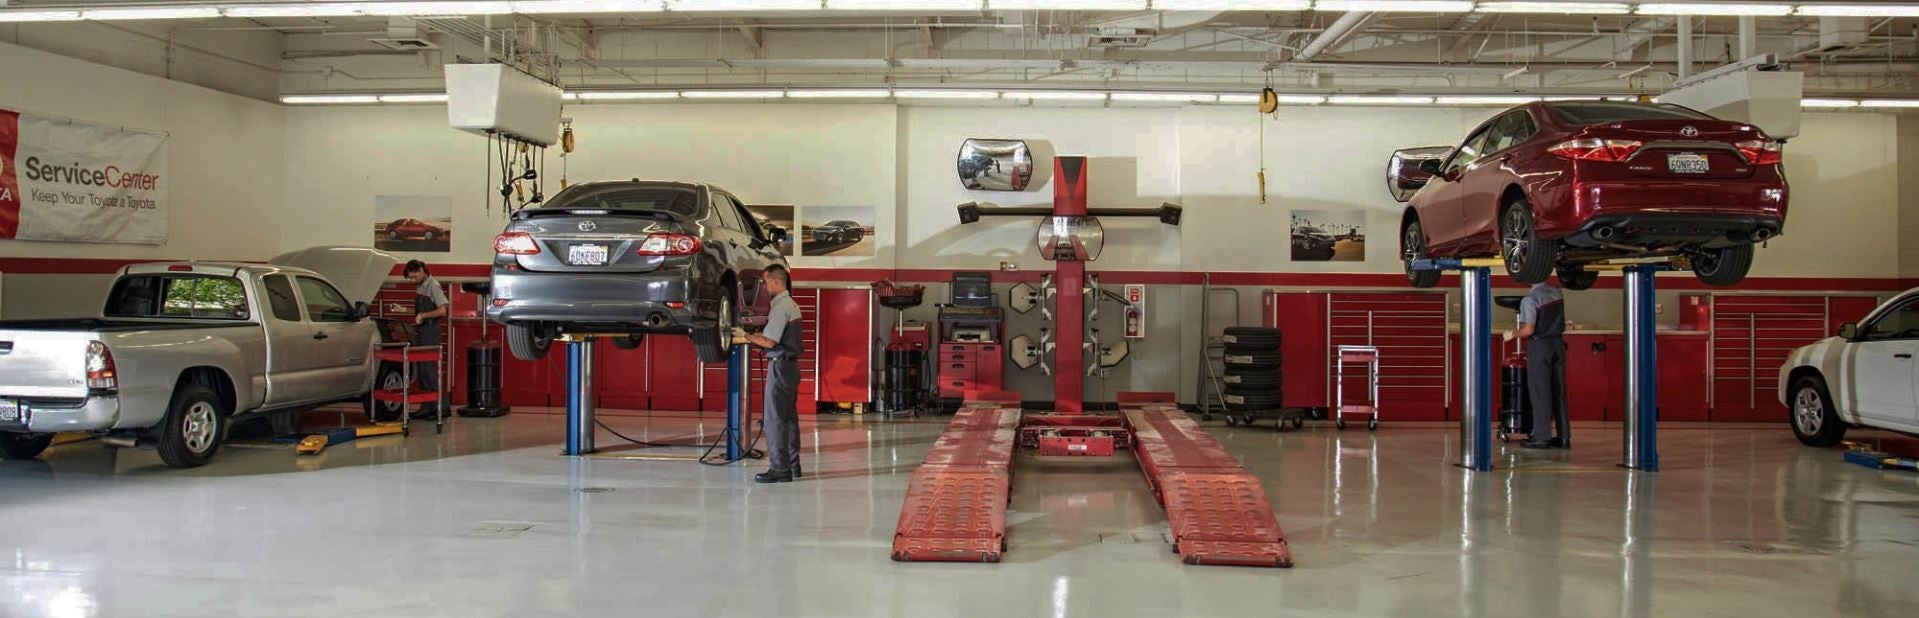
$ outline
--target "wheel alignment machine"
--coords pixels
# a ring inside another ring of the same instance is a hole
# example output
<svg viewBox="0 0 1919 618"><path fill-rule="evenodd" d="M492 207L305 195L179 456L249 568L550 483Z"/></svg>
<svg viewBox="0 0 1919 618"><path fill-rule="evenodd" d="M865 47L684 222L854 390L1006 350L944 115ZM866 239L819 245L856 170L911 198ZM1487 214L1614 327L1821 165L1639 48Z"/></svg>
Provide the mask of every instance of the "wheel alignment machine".
<svg viewBox="0 0 1919 618"><path fill-rule="evenodd" d="M1624 437L1621 468L1650 472L1659 470L1656 446L1657 380L1656 328L1657 324L1655 273L1667 270L1682 270L1689 267L1683 259L1619 259L1587 266L1592 271L1620 270L1625 276L1624 290L1627 378L1625 382ZM1461 460L1455 465L1474 471L1491 471L1495 448L1492 424L1495 420L1492 409L1491 287L1490 268L1504 266L1502 258L1473 258L1465 259L1424 259L1413 262L1414 270L1459 271L1463 311L1462 330L1465 364L1462 374L1462 415L1460 427Z"/></svg>
<svg viewBox="0 0 1919 618"><path fill-rule="evenodd" d="M1006 548L1005 527L1015 445L1039 449L1040 455L1111 456L1118 447L1133 447L1149 484L1165 508L1178 554L1186 563L1291 567L1291 555L1260 482L1175 404L1172 393L1122 393L1120 415L1086 415L1082 398L1085 264L1099 253L1079 232L1098 228L1098 217L1155 217L1164 223L1178 226L1181 208L1168 203L1156 209L1087 207L1087 157L1062 155L1055 159L1053 207L989 208L971 203L958 207L962 225L987 216L1041 217L1041 254L1055 263L1057 333L1054 410L1046 414L1024 414L1018 393L971 393L910 479L891 555L897 561L998 562Z"/></svg>

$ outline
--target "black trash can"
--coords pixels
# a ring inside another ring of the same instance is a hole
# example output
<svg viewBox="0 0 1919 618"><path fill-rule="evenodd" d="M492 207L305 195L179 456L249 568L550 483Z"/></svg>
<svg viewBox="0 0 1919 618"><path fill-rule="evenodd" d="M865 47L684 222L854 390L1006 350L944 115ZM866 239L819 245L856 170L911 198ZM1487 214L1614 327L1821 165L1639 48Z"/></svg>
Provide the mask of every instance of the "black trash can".
<svg viewBox="0 0 1919 618"><path fill-rule="evenodd" d="M460 416L489 418L504 416L509 412L509 408L501 403L501 375L502 349L499 341L492 339L478 339L467 345L466 352L466 405L457 411Z"/></svg>
<svg viewBox="0 0 1919 618"><path fill-rule="evenodd" d="M925 367L926 351L917 349L887 349L885 353L885 362L881 393L881 413L896 413L917 410L926 404Z"/></svg>
<svg viewBox="0 0 1919 618"><path fill-rule="evenodd" d="M1503 436L1516 435L1530 435L1533 423L1530 411L1526 361L1523 356L1516 355L1501 367L1502 401L1500 432Z"/></svg>

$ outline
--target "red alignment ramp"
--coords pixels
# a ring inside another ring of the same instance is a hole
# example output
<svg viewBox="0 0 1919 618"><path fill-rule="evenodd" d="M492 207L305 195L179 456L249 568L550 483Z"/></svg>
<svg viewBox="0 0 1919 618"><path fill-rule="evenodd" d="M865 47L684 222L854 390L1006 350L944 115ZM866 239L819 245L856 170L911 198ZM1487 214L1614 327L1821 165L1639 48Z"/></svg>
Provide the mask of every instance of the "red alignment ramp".
<svg viewBox="0 0 1919 618"><path fill-rule="evenodd" d="M896 530L892 559L902 561L998 562L1005 549L1006 508L1010 499L1011 465L1021 411L1017 403L1007 406L974 403L959 410L911 477Z"/></svg>
<svg viewBox="0 0 1919 618"><path fill-rule="evenodd" d="M1292 567L1292 557L1277 519L1257 478L1244 470L1236 459L1177 407L1163 404L1127 406L1123 414L1134 435L1134 446L1147 480L1164 506L1178 553L1187 564Z"/></svg>

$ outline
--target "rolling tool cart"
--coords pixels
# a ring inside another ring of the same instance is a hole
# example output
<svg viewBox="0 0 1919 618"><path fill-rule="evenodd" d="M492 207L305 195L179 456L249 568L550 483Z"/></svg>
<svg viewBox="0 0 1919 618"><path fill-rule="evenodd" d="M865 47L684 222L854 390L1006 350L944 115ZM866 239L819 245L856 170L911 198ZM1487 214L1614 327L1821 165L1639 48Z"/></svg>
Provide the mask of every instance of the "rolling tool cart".
<svg viewBox="0 0 1919 618"><path fill-rule="evenodd" d="M1349 346L1341 345L1336 350L1334 389L1335 393L1335 425L1340 430L1345 429L1347 414L1368 416L1368 431L1374 430L1378 427L1379 379L1380 357L1378 349L1372 346ZM1346 405L1345 370L1350 365L1364 365L1369 402L1363 405Z"/></svg>
<svg viewBox="0 0 1919 618"><path fill-rule="evenodd" d="M431 403L435 404L435 433L442 433L447 412L445 404L445 379L436 381L440 388L430 392L422 392L415 389L415 364L432 364L431 372L441 373L443 355L440 346L414 346L408 343L383 344L375 353L378 360L383 363L397 363L401 369L402 378L398 388L379 388L368 395L376 402L396 403L401 406L400 424L403 434L410 434L410 411L413 405Z"/></svg>

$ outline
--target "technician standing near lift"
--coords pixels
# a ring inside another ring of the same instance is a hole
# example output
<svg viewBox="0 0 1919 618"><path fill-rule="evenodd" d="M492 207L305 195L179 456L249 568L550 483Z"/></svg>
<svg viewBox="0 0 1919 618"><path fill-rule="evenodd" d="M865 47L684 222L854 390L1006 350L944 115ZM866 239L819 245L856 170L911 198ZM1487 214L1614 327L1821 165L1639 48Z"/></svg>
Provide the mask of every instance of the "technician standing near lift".
<svg viewBox="0 0 1919 618"><path fill-rule="evenodd" d="M1564 302L1562 290L1550 281L1534 284L1520 304L1517 335L1527 340L1527 377L1533 423L1531 434L1521 446L1534 449L1557 448L1570 448L1570 434L1565 381L1566 358ZM1551 437L1556 426L1558 438Z"/></svg>
<svg viewBox="0 0 1919 618"><path fill-rule="evenodd" d="M790 482L801 477L797 400L800 377L798 359L803 352L801 311L790 295L790 275L784 267L775 265L765 269L763 280L769 292L774 294L763 334L750 334L736 327L733 331L735 341L744 341L764 349L768 362L767 379L764 394L763 426L769 442L769 470L755 476L756 482L767 483Z"/></svg>
<svg viewBox="0 0 1919 618"><path fill-rule="evenodd" d="M411 345L418 347L437 347L441 345L443 319L448 313L448 298L437 280L433 279L425 263L419 260L410 260L402 271L405 278L416 285L414 308L416 331ZM438 364L433 362L415 363L414 370L423 391L438 392ZM438 418L438 403L429 402L411 416L415 419Z"/></svg>

